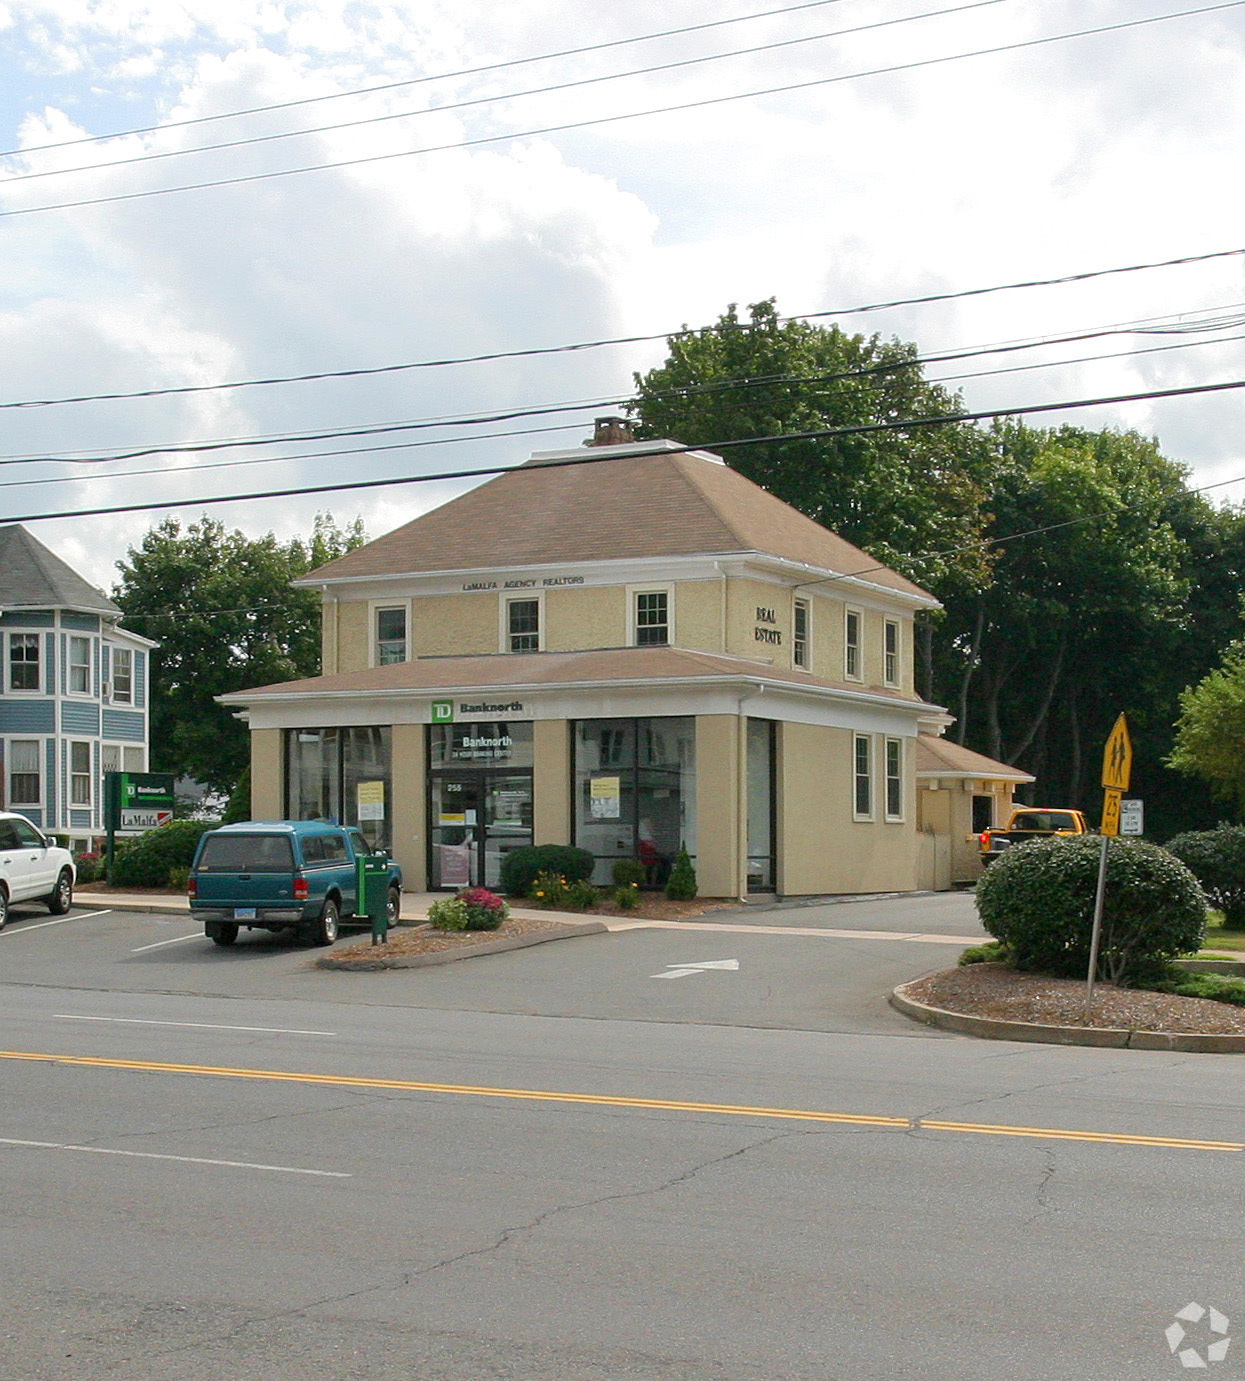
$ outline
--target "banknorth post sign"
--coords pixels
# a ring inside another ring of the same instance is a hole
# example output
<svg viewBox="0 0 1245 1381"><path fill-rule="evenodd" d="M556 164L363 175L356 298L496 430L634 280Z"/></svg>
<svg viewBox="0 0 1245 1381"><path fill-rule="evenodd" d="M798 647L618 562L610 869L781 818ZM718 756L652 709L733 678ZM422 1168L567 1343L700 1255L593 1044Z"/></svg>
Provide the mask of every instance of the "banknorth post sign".
<svg viewBox="0 0 1245 1381"><path fill-rule="evenodd" d="M109 832L140 833L167 823L174 818L174 774L111 772L105 774L105 827Z"/></svg>

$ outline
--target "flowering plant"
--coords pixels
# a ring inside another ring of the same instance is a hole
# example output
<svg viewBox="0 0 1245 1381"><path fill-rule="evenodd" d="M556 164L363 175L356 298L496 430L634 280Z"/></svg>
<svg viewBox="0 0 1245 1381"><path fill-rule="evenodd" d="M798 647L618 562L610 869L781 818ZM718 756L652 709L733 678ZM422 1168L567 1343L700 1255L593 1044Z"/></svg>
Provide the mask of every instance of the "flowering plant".
<svg viewBox="0 0 1245 1381"><path fill-rule="evenodd" d="M466 929L477 930L486 930L497 929L508 918L510 908L504 899L491 891L480 887L466 889L458 893L456 899L465 907L468 918Z"/></svg>

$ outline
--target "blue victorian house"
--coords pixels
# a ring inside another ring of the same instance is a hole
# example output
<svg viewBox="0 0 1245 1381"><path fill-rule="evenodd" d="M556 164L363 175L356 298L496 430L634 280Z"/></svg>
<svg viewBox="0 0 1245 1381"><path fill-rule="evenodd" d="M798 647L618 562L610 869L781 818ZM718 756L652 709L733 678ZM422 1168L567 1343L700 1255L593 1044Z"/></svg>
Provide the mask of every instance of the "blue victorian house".
<svg viewBox="0 0 1245 1381"><path fill-rule="evenodd" d="M70 836L75 850L86 850L103 831L103 774L110 770L146 771L148 766L148 654L156 644L120 627L121 610L20 525L0 525L0 807L22 813L46 831Z"/></svg>

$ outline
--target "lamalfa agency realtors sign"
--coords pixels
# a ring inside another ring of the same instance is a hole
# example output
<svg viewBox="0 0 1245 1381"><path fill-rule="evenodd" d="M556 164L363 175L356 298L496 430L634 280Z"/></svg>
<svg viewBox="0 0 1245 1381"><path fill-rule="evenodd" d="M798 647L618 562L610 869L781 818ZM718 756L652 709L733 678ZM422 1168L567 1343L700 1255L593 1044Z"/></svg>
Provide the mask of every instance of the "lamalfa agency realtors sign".
<svg viewBox="0 0 1245 1381"><path fill-rule="evenodd" d="M122 833L140 833L167 823L174 818L174 774L155 773L106 772L105 777L105 826L108 831Z"/></svg>

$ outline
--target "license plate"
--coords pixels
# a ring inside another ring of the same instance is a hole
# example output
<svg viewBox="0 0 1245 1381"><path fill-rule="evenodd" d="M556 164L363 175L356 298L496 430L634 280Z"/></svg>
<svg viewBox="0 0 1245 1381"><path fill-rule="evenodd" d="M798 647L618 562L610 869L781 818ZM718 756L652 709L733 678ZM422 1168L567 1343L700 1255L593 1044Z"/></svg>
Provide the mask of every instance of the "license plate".
<svg viewBox="0 0 1245 1381"><path fill-rule="evenodd" d="M257 912L255 907L240 907L234 909L234 916L235 920L252 920L257 918Z"/></svg>

